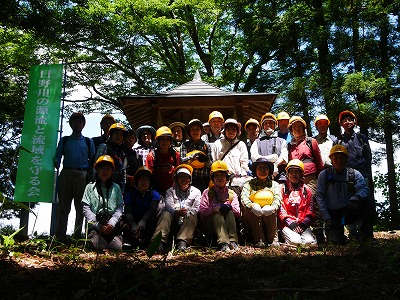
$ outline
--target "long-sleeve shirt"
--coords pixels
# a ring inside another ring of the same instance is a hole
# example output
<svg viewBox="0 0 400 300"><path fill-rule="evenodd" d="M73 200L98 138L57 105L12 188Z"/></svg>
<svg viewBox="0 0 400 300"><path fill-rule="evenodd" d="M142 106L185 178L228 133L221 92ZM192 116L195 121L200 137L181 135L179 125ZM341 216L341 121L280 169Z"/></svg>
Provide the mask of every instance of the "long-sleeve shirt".
<svg viewBox="0 0 400 300"><path fill-rule="evenodd" d="M226 186L222 189L215 186L211 186L213 187L208 188L202 193L199 211L200 217L206 217L210 216L213 212L213 207L217 206L221 206L221 204L230 204L232 207L232 211L236 218L240 216L240 207L237 195L234 191L230 190Z"/></svg>
<svg viewBox="0 0 400 300"><path fill-rule="evenodd" d="M95 147L93 142L91 138L86 138L81 134L78 138L73 135L61 138L57 146L55 160L59 167L61 163L62 156L64 156L63 163L63 168L72 168L89 169L91 160L93 161L95 154Z"/></svg>
<svg viewBox="0 0 400 300"><path fill-rule="evenodd" d="M345 168L343 172L340 175L333 167L322 171L319 175L317 185L316 198L319 208L320 215L323 220L327 220L331 218L328 210L334 210L346 207L349 203L349 199L354 195L357 195L359 199L367 199L369 192L369 190L361 173L354 169L354 186L355 194L349 187L348 168Z"/></svg>
<svg viewBox="0 0 400 300"><path fill-rule="evenodd" d="M188 210L188 214L196 215L199 209L201 197L201 191L195 187L191 186L187 191L181 191L175 183L174 186L167 190L165 200L165 209L169 212L174 216L176 210L180 210L181 208L185 208Z"/></svg>
<svg viewBox="0 0 400 300"><path fill-rule="evenodd" d="M113 183L111 187L107 189L105 186L101 188L102 195L100 195L96 187L96 183L90 183L86 186L82 200L83 206L84 207L83 211L86 218L89 223L92 223L95 228L99 229L102 225L96 218L96 214L101 212L106 213L111 217L108 222L109 225L115 226L119 219L121 218L123 210L123 200L121 190L117 184Z"/></svg>
<svg viewBox="0 0 400 300"><path fill-rule="evenodd" d="M293 159L297 159L301 160L304 164L304 176L313 174L318 175L324 168L320 150L317 142L314 138L310 138L311 143L310 147L307 141L308 138L305 138L297 142L295 142L292 138L292 142L288 145L289 157L289 161Z"/></svg>
<svg viewBox="0 0 400 300"><path fill-rule="evenodd" d="M332 165L331 160L329 156L330 152L331 149L334 143L334 140L332 140L332 137L328 135L326 137L322 137L322 136L318 134L315 138L317 142L321 153L321 157L325 168L333 166Z"/></svg>
<svg viewBox="0 0 400 300"><path fill-rule="evenodd" d="M221 139L216 141L212 150L213 161L219 160L223 160L227 164L231 174L238 176L246 176L249 170L248 163L248 156L246 144L242 141L235 139L231 142L228 142L224 137ZM228 153L223 159L222 158L231 146L235 144L237 143Z"/></svg>
<svg viewBox="0 0 400 300"><path fill-rule="evenodd" d="M208 156L209 160L203 168L193 168L192 178L204 178L209 177L210 168L212 163L212 158L211 147L208 142L201 140L197 141L190 139L181 144L180 153L181 163L189 164L192 162L191 158L186 156L190 151L199 150L203 152Z"/></svg>
<svg viewBox="0 0 400 300"><path fill-rule="evenodd" d="M285 228L283 227L288 226L292 223L295 222L299 224L302 223L308 227L315 215L315 208L313 204L313 193L311 189L305 184L301 181L296 187L291 184L289 180L287 181L282 189L282 202L281 206L279 210L280 228Z"/></svg>
<svg viewBox="0 0 400 300"><path fill-rule="evenodd" d="M257 178L254 178L244 184L241 194L241 201L244 207L250 208L253 202L250 200L250 196L260 190L270 190L273 194L273 201L271 205L277 211L281 205L282 197L280 186L276 181L272 181L268 180L263 181Z"/></svg>

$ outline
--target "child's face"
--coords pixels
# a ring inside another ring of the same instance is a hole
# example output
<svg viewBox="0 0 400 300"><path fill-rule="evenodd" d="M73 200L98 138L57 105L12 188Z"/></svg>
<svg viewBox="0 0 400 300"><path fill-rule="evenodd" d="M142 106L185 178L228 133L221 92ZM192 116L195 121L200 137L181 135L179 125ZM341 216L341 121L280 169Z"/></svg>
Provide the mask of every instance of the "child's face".
<svg viewBox="0 0 400 300"><path fill-rule="evenodd" d="M101 182L105 182L111 177L113 172L113 168L112 168L111 164L107 163L101 165L96 168L98 178L99 178Z"/></svg>
<svg viewBox="0 0 400 300"><path fill-rule="evenodd" d="M111 135L111 142L113 142L114 144L121 145L124 140L124 132L121 130L114 130Z"/></svg>
<svg viewBox="0 0 400 300"><path fill-rule="evenodd" d="M227 183L226 174L227 173L220 171L216 171L214 175L214 183L217 187L221 188L225 187L226 183Z"/></svg>
<svg viewBox="0 0 400 300"><path fill-rule="evenodd" d="M302 170L299 168L290 168L287 173L288 178L291 183L293 184L297 184L303 176Z"/></svg>
<svg viewBox="0 0 400 300"><path fill-rule="evenodd" d="M186 190L189 186L191 177L190 179L190 176L188 174L180 173L177 176L177 181L179 186L182 190Z"/></svg>
<svg viewBox="0 0 400 300"><path fill-rule="evenodd" d="M171 138L167 136L160 136L157 141L160 149L163 152L167 152L170 147L172 143Z"/></svg>
<svg viewBox="0 0 400 300"><path fill-rule="evenodd" d="M147 176L140 176L138 179L137 183L137 187L139 191L144 192L148 190L150 186L150 178Z"/></svg>
<svg viewBox="0 0 400 300"><path fill-rule="evenodd" d="M258 163L256 167L256 176L261 179L263 180L267 178L269 175L269 167L267 163Z"/></svg>

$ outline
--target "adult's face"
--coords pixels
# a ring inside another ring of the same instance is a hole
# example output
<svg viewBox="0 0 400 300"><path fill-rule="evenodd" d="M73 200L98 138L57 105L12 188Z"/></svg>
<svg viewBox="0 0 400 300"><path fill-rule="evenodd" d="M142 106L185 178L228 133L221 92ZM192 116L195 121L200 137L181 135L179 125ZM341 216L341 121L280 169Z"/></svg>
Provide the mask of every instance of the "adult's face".
<svg viewBox="0 0 400 300"><path fill-rule="evenodd" d="M289 121L290 120L284 119L278 121L278 127L280 132L286 132L288 131L288 127Z"/></svg>
<svg viewBox="0 0 400 300"><path fill-rule="evenodd" d="M305 130L302 123L300 122L294 122L291 127L292 131L292 135L296 138L294 139L298 139L304 136L305 136Z"/></svg>
<svg viewBox="0 0 400 300"><path fill-rule="evenodd" d="M316 122L316 128L320 134L327 134L328 128L329 127L328 122L327 120L320 120Z"/></svg>
<svg viewBox="0 0 400 300"><path fill-rule="evenodd" d="M212 132L215 134L220 132L223 126L223 120L219 118L212 118L209 123L211 127Z"/></svg>
<svg viewBox="0 0 400 300"><path fill-rule="evenodd" d="M274 125L276 125L274 121L270 119L265 119L267 120L264 120L263 124L263 128L265 132L269 135L271 135L274 131L276 126Z"/></svg>
<svg viewBox="0 0 400 300"><path fill-rule="evenodd" d="M236 125L232 124L229 124L225 126L225 136L228 141L232 141L233 140L237 137L238 133L238 129Z"/></svg>
<svg viewBox="0 0 400 300"><path fill-rule="evenodd" d="M110 119L107 118L102 121L100 125L102 130L107 134L109 130L109 128L116 122L114 122Z"/></svg>
<svg viewBox="0 0 400 300"><path fill-rule="evenodd" d="M253 139L257 138L258 134L258 126L254 124L250 124L249 125L248 124L246 128L247 136L250 138L248 139Z"/></svg>
<svg viewBox="0 0 400 300"><path fill-rule="evenodd" d="M174 141L181 142L183 138L183 132L181 127L180 126L177 126L173 127L171 131L172 131Z"/></svg>
<svg viewBox="0 0 400 300"><path fill-rule="evenodd" d="M355 119L349 116L342 118L342 119L340 123L343 128L346 132L352 131L355 126Z"/></svg>
<svg viewBox="0 0 400 300"><path fill-rule="evenodd" d="M72 120L69 123L72 130L76 133L80 133L84 127L85 125L85 121L83 119L77 118Z"/></svg>
<svg viewBox="0 0 400 300"><path fill-rule="evenodd" d="M342 153L338 152L340 153L334 153L330 156L333 167L340 173L344 170L347 164L348 158L348 157L346 154Z"/></svg>
<svg viewBox="0 0 400 300"><path fill-rule="evenodd" d="M301 169L299 168L290 168L287 173L287 176L289 180L292 184L296 184L299 183L300 179L303 177L303 173Z"/></svg>

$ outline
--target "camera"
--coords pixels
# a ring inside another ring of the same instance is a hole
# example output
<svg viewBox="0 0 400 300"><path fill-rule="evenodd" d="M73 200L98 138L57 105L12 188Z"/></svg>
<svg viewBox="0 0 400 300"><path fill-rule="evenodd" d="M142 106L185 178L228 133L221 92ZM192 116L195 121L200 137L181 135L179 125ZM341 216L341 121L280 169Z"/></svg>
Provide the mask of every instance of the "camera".
<svg viewBox="0 0 400 300"><path fill-rule="evenodd" d="M100 223L104 225L106 225L108 222L110 218L109 214L107 212L103 211L96 213L96 220Z"/></svg>

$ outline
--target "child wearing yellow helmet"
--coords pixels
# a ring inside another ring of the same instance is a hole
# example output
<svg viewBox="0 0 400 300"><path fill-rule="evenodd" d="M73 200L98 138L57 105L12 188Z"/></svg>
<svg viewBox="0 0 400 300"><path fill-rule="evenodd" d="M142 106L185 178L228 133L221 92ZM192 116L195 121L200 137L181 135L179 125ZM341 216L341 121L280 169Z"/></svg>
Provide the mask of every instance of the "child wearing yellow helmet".
<svg viewBox="0 0 400 300"><path fill-rule="evenodd" d="M83 208L83 213L87 220L89 225L89 232L88 237L91 241L94 248L100 251L107 248L119 250L122 249L122 237L118 225L122 215L123 209L123 202L121 190L117 184L112 182L111 178L115 167L114 161L109 155L105 155L98 158L94 166L96 170L96 179L93 183L89 183L86 187L82 200Z"/></svg>

